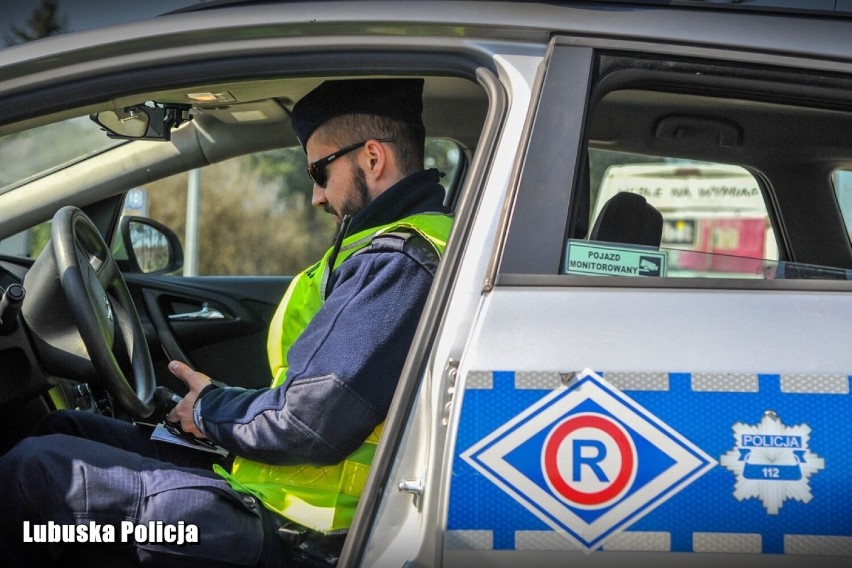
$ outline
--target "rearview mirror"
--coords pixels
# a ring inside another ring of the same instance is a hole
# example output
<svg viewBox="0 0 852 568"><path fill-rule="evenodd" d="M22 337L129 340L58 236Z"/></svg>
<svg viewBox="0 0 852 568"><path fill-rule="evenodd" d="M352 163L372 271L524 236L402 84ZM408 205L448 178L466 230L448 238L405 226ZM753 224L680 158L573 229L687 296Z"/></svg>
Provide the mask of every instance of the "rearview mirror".
<svg viewBox="0 0 852 568"><path fill-rule="evenodd" d="M106 132L108 137L118 139L144 139L169 141L171 130L192 118L189 112L191 105L173 104L167 104L159 105L153 102L153 106L145 105L136 105L117 110L109 110L90 115L90 119L96 123Z"/></svg>

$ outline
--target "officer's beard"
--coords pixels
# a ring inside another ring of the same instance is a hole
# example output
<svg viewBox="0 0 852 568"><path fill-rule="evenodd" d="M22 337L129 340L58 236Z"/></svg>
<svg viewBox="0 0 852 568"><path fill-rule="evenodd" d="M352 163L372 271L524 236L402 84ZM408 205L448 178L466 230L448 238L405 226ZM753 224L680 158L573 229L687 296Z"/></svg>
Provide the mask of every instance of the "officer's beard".
<svg viewBox="0 0 852 568"><path fill-rule="evenodd" d="M338 226L341 224L343 218L348 215L353 217L371 203L371 200L364 170L355 162L352 167L353 183L353 190L349 196L344 200L339 210L335 209L328 202L324 206L324 210L334 217Z"/></svg>

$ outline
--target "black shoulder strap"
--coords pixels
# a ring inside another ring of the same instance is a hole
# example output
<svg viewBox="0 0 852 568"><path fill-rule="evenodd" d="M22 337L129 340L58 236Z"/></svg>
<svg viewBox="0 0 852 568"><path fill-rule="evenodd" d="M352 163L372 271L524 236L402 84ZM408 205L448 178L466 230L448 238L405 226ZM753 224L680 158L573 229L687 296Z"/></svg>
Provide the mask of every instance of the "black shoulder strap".
<svg viewBox="0 0 852 568"><path fill-rule="evenodd" d="M364 253L371 252L393 251L400 252L408 255L421 264L430 274L434 275L440 259L439 254L434 245L419 233L413 230L400 229L396 231L379 234L373 237L370 245L356 252L353 256Z"/></svg>

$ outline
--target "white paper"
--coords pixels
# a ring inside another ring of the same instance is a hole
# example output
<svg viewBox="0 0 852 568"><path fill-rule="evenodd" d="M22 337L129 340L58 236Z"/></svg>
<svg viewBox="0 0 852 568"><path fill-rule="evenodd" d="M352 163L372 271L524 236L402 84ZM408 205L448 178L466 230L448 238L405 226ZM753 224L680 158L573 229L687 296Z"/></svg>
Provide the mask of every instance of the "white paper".
<svg viewBox="0 0 852 568"><path fill-rule="evenodd" d="M150 439L174 444L206 452L218 454L224 456L228 456L228 451L220 446L211 447L201 443L182 437L173 434L166 429L161 422L155 428Z"/></svg>

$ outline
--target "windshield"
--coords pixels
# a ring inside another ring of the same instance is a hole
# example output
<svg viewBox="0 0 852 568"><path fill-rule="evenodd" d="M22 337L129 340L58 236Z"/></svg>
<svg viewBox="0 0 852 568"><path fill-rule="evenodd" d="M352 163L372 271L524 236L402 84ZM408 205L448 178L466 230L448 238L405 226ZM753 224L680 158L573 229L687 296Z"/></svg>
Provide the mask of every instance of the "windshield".
<svg viewBox="0 0 852 568"><path fill-rule="evenodd" d="M0 137L0 194L23 183L84 159L89 156L125 142L108 138L98 125L91 121L86 115Z"/></svg>

